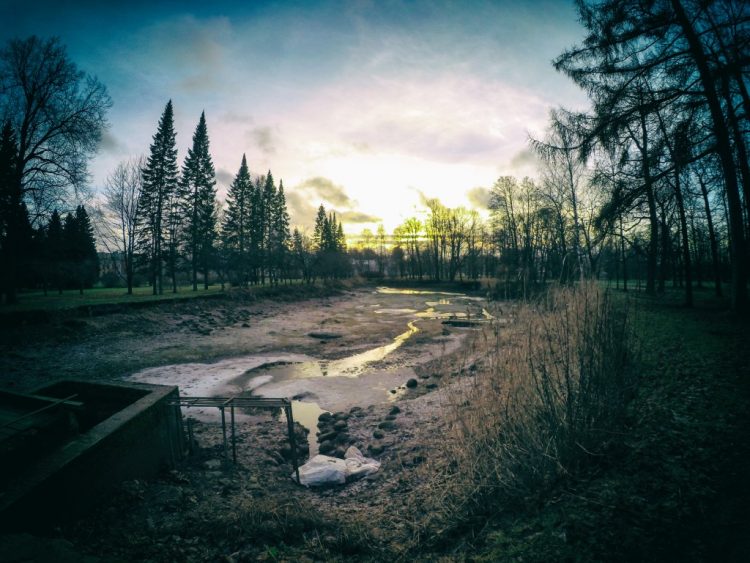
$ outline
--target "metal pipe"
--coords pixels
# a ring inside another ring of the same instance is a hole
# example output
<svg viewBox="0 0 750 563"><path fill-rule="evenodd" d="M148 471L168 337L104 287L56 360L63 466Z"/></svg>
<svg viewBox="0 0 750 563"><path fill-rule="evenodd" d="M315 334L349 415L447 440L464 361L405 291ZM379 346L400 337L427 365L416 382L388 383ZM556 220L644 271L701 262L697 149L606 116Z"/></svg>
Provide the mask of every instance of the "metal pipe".
<svg viewBox="0 0 750 563"><path fill-rule="evenodd" d="M231 409L231 433L232 445L233 461L236 465L237 461L236 438L235 427L235 410L233 402L230 407Z"/></svg>
<svg viewBox="0 0 750 563"><path fill-rule="evenodd" d="M288 425L289 439L291 448L292 460L297 480L297 483L300 483L299 468L296 444L296 439L294 433L294 423L291 403L288 403L284 408Z"/></svg>
<svg viewBox="0 0 750 563"><path fill-rule="evenodd" d="M220 407L222 427L223 441L224 452L225 458L228 457L228 448L226 430L225 410L222 404Z"/></svg>

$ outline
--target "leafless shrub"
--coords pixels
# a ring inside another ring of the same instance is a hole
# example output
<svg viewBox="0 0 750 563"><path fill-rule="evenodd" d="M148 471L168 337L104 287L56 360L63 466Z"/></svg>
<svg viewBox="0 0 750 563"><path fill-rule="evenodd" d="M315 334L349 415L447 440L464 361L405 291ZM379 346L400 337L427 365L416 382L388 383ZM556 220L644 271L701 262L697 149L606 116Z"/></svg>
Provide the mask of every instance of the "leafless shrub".
<svg viewBox="0 0 750 563"><path fill-rule="evenodd" d="M563 478L579 472L598 460L605 460L611 446L621 439L624 413L634 381L628 366L631 347L626 310L613 306L607 292L592 283L553 290L534 304L521 306L512 324L495 323L478 337L477 347L484 348L483 367L473 376L462 379L458 391L451 396L447 412L452 430L445 438L441 460L430 469L438 476L423 490L432 515L426 525L433 528L432 535L456 525L461 519L489 513L509 504L523 502L546 492Z"/></svg>

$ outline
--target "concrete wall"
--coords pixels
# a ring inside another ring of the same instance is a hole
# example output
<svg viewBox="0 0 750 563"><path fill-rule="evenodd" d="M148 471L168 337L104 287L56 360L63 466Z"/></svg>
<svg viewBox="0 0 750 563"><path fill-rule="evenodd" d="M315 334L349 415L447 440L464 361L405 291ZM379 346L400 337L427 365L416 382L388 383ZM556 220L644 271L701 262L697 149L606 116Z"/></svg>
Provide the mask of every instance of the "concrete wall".
<svg viewBox="0 0 750 563"><path fill-rule="evenodd" d="M161 469L173 467L183 454L184 441L182 433L180 408L169 404L170 400L178 398L178 387L140 384L101 385L103 393L111 395L121 386L125 394L138 390L145 391L141 397L35 463L23 477L14 482L0 500L0 526L4 530L42 530L63 519L74 517L92 509L107 491L126 479L154 477ZM67 381L63 388L65 392L79 384L89 394L94 393L97 384ZM38 390L38 394L55 394L54 386Z"/></svg>

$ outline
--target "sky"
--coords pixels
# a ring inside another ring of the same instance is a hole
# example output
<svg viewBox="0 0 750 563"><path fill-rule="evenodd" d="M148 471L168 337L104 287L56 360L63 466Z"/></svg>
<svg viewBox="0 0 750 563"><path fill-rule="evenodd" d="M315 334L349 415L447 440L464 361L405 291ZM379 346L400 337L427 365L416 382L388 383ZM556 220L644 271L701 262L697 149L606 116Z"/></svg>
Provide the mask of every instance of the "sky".
<svg viewBox="0 0 750 563"><path fill-rule="evenodd" d="M100 149L89 165L94 194L121 160L146 154L167 100L173 100L180 163L185 156L201 112L205 110L217 178L219 200L223 199L245 153L252 174L271 173L283 181L293 224L310 228L319 203L338 213L348 234L382 223L388 232L409 217L424 213L426 198L438 198L447 206L486 207L489 188L500 175L534 175L536 162L528 147L529 135L542 136L549 110L558 106L584 110L587 98L569 79L553 70L551 60L584 37L572 2L560 0L534 1L422 1L390 0L238 2L144 1L36 1L0 0L0 41L32 35L61 37L73 62L105 84L114 103Z"/></svg>

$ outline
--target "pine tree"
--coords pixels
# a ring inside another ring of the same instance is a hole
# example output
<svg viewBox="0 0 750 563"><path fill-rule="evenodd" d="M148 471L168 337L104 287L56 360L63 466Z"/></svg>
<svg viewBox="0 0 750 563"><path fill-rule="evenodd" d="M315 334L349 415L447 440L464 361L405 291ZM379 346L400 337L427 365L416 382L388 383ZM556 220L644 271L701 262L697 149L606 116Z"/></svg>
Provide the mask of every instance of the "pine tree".
<svg viewBox="0 0 750 563"><path fill-rule="evenodd" d="M237 174L229 189L227 197L227 207L222 228L222 238L229 262L236 272L236 279L241 286L246 287L249 280L250 259L249 261L253 197L253 185L247 165L246 157L243 153L241 165Z"/></svg>
<svg viewBox="0 0 750 563"><path fill-rule="evenodd" d="M16 136L10 121L6 121L0 136L0 263L3 274L0 278L0 300L5 292L7 302L12 303L16 301L16 288L18 280L22 250L20 227L22 223L21 194L18 185L17 163L18 151Z"/></svg>
<svg viewBox="0 0 750 563"><path fill-rule="evenodd" d="M51 216L46 229L46 237L45 252L50 282L58 289L58 293L62 293L64 278L63 274L64 258L64 254L63 227L60 215L56 208Z"/></svg>
<svg viewBox="0 0 750 563"><path fill-rule="evenodd" d="M278 190L276 192L272 207L271 228L271 242L270 249L272 266L275 270L275 278L276 280L283 275L286 260L286 256L290 240L289 224L290 220L286 205L286 201L284 192L283 181L280 181Z"/></svg>
<svg viewBox="0 0 750 563"><path fill-rule="evenodd" d="M180 187L180 199L183 209L184 227L187 251L191 265L193 290L197 291L197 275L199 268L204 274L204 288L208 288L208 276L216 233L216 210L215 171L209 150L209 140L204 112L203 111L193 137L193 144L187 155L183 166Z"/></svg>
<svg viewBox="0 0 750 563"><path fill-rule="evenodd" d="M326 212L324 206L320 203L316 217L313 238L313 242L316 250L320 251L324 249L325 234L327 219Z"/></svg>
<svg viewBox="0 0 750 563"><path fill-rule="evenodd" d="M163 292L163 277L162 268L164 259L163 250L169 222L170 203L177 186L177 153L173 109L171 99L167 104L160 120L150 148L150 154L143 172L144 180L143 192L141 196L139 214L141 222L140 248L147 256L150 267L150 275L154 295Z"/></svg>
<svg viewBox="0 0 750 563"><path fill-rule="evenodd" d="M271 277L271 259L273 240L273 223L274 205L276 197L276 189L270 169L264 179L262 191L260 199L259 218L261 232L260 233L260 251L259 255L261 272L260 270L261 283L265 284L266 273Z"/></svg>
<svg viewBox="0 0 750 563"><path fill-rule="evenodd" d="M251 194L251 208L249 258L249 263L252 273L252 282L256 285L260 280L260 271L262 267L262 251L263 247L262 243L263 235L263 202L262 197L265 178L261 176L254 182Z"/></svg>

